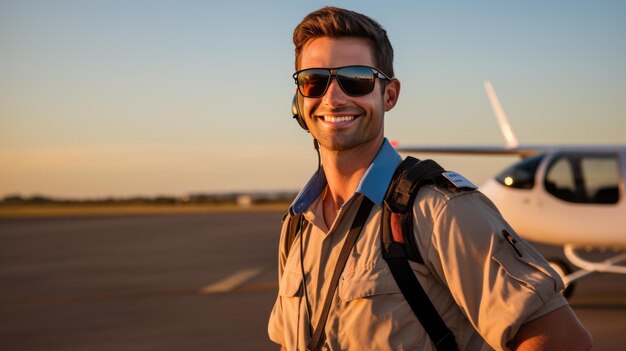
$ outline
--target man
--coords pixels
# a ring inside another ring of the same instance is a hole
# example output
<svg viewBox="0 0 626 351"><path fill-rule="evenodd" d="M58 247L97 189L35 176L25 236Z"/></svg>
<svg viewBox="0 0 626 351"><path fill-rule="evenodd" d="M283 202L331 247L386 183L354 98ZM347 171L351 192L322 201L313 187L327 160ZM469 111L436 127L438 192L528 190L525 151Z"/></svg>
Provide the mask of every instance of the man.
<svg viewBox="0 0 626 351"><path fill-rule="evenodd" d="M287 217L282 231L279 258L279 294L270 318L268 329L270 338L287 350L305 350L317 326L323 325L322 349L339 350L435 350L434 345L408 305L381 255L380 228L383 198L401 158L384 137L384 113L392 109L398 100L401 85L392 72L393 51L384 29L369 17L342 9L327 7L309 14L295 29L297 97L295 101L302 124L319 144L322 166L292 204L289 217L302 212L306 222L290 246L286 248ZM563 285L543 259L523 241L513 246L500 234L504 231L514 233L490 202L478 191L455 191L449 187L430 185L420 188L413 206L414 233L417 246L425 261L424 265L411 263L413 271L446 325L452 331L459 350L479 350L484 348L525 350L590 349L591 337L578 320L559 292ZM322 313L331 278L346 238L362 204L374 203L344 268L327 315Z"/></svg>

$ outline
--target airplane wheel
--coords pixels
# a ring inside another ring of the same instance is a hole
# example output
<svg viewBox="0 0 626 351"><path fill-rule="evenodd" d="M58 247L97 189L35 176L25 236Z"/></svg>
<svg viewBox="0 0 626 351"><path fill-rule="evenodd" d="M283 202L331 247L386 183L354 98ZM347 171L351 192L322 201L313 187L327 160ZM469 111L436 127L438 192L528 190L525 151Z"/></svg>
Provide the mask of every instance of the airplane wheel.
<svg viewBox="0 0 626 351"><path fill-rule="evenodd" d="M550 265L560 276L563 279L573 271L568 264L564 260L556 258L552 258L547 260ZM572 295L574 290L575 284L571 283L566 285L564 290L562 292L563 296L568 300Z"/></svg>

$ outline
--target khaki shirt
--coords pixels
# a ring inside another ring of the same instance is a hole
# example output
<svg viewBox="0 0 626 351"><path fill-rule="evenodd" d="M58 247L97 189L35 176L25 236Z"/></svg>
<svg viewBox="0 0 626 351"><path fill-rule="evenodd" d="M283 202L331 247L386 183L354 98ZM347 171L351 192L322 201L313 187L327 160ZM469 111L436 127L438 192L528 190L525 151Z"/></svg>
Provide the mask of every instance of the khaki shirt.
<svg viewBox="0 0 626 351"><path fill-rule="evenodd" d="M506 344L516 333L522 324L546 314L567 303L559 292L563 287L562 281L539 254L522 239L513 245L502 236L503 229L515 235L491 202L478 191L455 190L449 187L425 186L419 191L413 207L414 231L417 245L425 261L425 265L410 262L413 271L447 326L453 332L460 350L507 349ZM325 347L330 350L435 350L434 346L401 293L382 257L380 237L381 207L375 204L348 260L339 283L325 327L326 339ZM294 241L288 253L284 248L286 225L282 228L279 258L279 294L270 317L268 328L270 339L290 350L304 350L318 321L335 264L346 236L362 200L362 195L356 193L341 209L330 229L325 225L320 195L303 213L309 223ZM302 281L302 267L306 275L306 290L311 312L307 308ZM300 244L305 255L300 255Z"/></svg>

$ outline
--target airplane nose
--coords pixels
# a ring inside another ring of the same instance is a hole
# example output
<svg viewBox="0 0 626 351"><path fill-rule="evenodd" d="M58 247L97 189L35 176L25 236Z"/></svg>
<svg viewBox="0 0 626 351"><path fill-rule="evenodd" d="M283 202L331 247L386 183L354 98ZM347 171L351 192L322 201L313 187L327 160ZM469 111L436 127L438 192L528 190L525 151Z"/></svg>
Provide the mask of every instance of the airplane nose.
<svg viewBox="0 0 626 351"><path fill-rule="evenodd" d="M503 192L509 190L505 186L499 183L494 179L489 179L479 186L478 190L486 196L501 210L507 204L503 200Z"/></svg>
<svg viewBox="0 0 626 351"><path fill-rule="evenodd" d="M495 195L495 191L497 187L499 184L493 179L489 179L479 186L479 190L485 195L490 198Z"/></svg>

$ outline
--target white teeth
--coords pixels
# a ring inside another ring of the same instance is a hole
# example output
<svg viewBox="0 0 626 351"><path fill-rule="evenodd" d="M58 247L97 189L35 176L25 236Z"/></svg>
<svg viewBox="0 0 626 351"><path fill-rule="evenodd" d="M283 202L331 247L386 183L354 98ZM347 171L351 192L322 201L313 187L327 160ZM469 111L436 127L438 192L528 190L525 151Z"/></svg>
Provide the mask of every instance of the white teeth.
<svg viewBox="0 0 626 351"><path fill-rule="evenodd" d="M350 121L352 120L356 117L352 116L344 116L338 117L328 116L324 116L325 121L333 123L337 123L339 122Z"/></svg>

